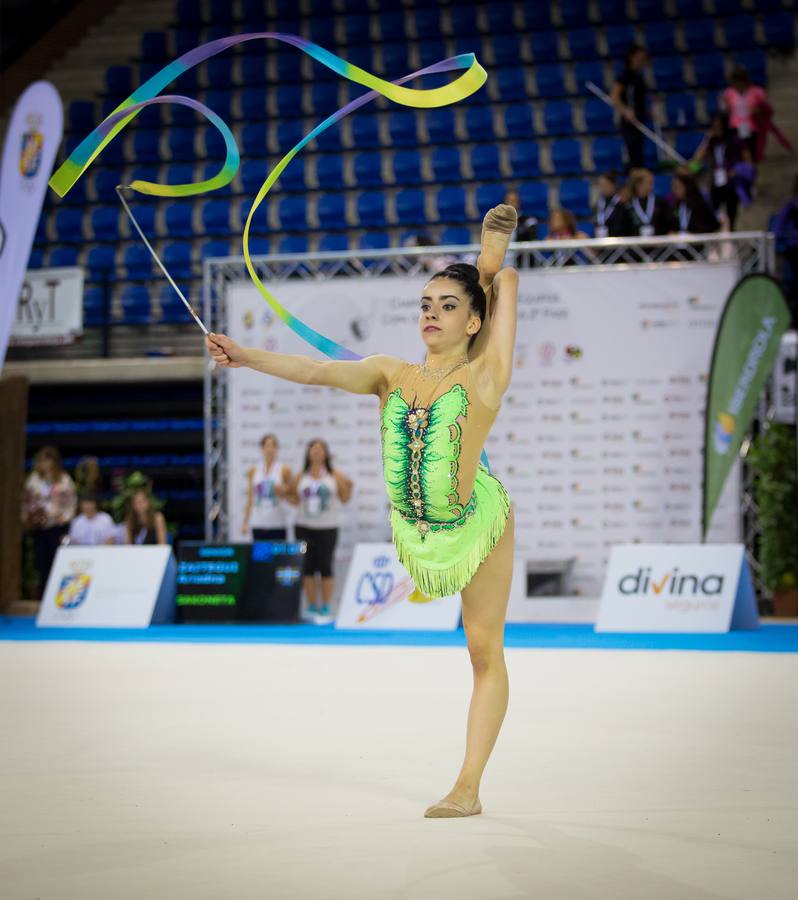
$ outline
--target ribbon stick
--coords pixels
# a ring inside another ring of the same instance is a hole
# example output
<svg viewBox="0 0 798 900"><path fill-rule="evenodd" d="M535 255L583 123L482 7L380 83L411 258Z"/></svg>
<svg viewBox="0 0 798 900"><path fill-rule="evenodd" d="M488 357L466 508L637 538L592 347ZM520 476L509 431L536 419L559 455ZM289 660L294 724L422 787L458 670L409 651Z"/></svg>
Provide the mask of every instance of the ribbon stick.
<svg viewBox="0 0 798 900"><path fill-rule="evenodd" d="M416 108L433 108L453 104L471 95L485 83L488 75L471 52L440 61L390 83L340 58L322 47L295 35L272 32L258 32L226 37L199 46L170 63L139 87L81 142L50 179L50 185L59 196L64 197L105 146L144 108L154 103L177 103L191 107L207 118L221 132L226 148L226 157L221 169L213 178L201 182L174 185L135 180L127 187L139 193L164 197L184 197L203 193L223 187L232 181L240 165L240 156L235 139L228 125L208 107L188 97L176 95L160 95L160 91L185 71L215 55L243 42L270 38L292 45L345 78L370 88L368 92L344 106L320 123L280 159L260 189L248 214L243 233L243 253L248 272L255 286L278 317L297 334L319 351L334 359L361 359L359 355L314 330L289 312L269 291L257 275L249 251L249 236L253 216L275 182L296 154L319 134L353 111L381 95L398 104ZM404 83L422 75L446 72L461 69L467 70L451 83L438 88L414 89L403 87ZM207 333L205 327L177 286L147 240L118 188L117 192L137 231L200 327Z"/></svg>
<svg viewBox="0 0 798 900"><path fill-rule="evenodd" d="M677 162L683 165L687 164L687 160L657 134L636 119L632 123L641 133L655 144L660 149ZM612 98L591 81L586 81L585 85L592 93L608 105L615 109Z"/></svg>

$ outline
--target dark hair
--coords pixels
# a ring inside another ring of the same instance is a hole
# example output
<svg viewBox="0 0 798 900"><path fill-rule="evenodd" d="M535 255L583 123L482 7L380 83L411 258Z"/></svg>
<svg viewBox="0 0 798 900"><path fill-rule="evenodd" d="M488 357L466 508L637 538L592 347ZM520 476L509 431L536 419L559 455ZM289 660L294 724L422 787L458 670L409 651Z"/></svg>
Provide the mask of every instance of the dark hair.
<svg viewBox="0 0 798 900"><path fill-rule="evenodd" d="M628 68L631 64L632 58L639 53L647 53L646 48L639 44L633 43L628 49L625 56L625 67Z"/></svg>
<svg viewBox="0 0 798 900"><path fill-rule="evenodd" d="M87 502L92 502L99 505L97 494L93 491L90 490L80 491L78 498L80 503Z"/></svg>
<svg viewBox="0 0 798 900"><path fill-rule="evenodd" d="M260 445L262 447L265 445L266 441L270 439L273 440L276 445L279 446L279 442L275 434L271 433L267 433L261 438Z"/></svg>
<svg viewBox="0 0 798 900"><path fill-rule="evenodd" d="M614 171L606 171L600 173L598 177L603 178L611 182L612 184L617 185L618 181L618 174Z"/></svg>
<svg viewBox="0 0 798 900"><path fill-rule="evenodd" d="M430 281L440 278L448 278L457 282L463 286L470 302L471 311L480 318L480 322L484 324L487 306L485 293L479 281L479 271L475 266L464 263L454 263L449 265L444 269L432 275ZM474 341L477 335L473 334L470 339L469 345Z"/></svg>
<svg viewBox="0 0 798 900"><path fill-rule="evenodd" d="M748 70L745 66L739 65L734 67L731 73L729 81L733 84L736 82L740 82L745 85L751 85L751 79Z"/></svg>
<svg viewBox="0 0 798 900"><path fill-rule="evenodd" d="M691 175L677 172L673 175L673 179L679 181L683 184L685 191L685 204L691 211L704 205L705 201L695 178Z"/></svg>
<svg viewBox="0 0 798 900"><path fill-rule="evenodd" d="M317 443L323 446L325 455L324 466L331 475L333 470L332 461L327 442L320 438L315 438L310 440L307 444L303 471L308 472L310 468L310 450L313 445Z"/></svg>
<svg viewBox="0 0 798 900"><path fill-rule="evenodd" d="M33 468L36 469L40 462L49 459L53 464L56 477L60 477L63 471L63 465L61 455L57 448L51 445L45 445L38 450L34 456L33 461Z"/></svg>

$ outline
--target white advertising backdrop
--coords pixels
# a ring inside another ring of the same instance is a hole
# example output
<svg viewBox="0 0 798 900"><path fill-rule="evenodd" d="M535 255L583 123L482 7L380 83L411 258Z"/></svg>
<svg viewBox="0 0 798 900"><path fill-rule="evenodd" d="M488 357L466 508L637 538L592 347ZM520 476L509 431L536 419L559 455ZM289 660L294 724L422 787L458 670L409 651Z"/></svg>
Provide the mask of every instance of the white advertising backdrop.
<svg viewBox="0 0 798 900"><path fill-rule="evenodd" d="M33 345L64 344L74 342L83 330L83 298L84 270L80 267L64 267L27 271L21 289L10 340L10 345Z"/></svg>
<svg viewBox="0 0 798 900"><path fill-rule="evenodd" d="M620 543L700 542L703 419L707 377L716 325L726 298L737 279L736 263L692 263L626 267L537 269L521 271L518 326L513 379L486 447L493 472L506 484L516 508L517 559L574 559L572 587L577 597L599 598L610 546ZM389 540L388 503L382 480L377 398L287 383L244 369L229 371L228 418L228 511L232 538L240 536L246 491L246 469L259 459L259 440L266 431L279 435L282 459L295 469L300 467L306 442L317 435L328 440L336 465L356 482L343 524L336 559L339 577L344 571L356 542ZM286 308L313 327L362 354L388 353L421 362L425 350L417 331L418 306L425 279L416 275L272 283L273 291ZM250 283L233 283L227 289L228 331L236 341L275 351L317 355L276 317ZM719 505L709 541L739 542L740 468L734 468Z"/></svg>

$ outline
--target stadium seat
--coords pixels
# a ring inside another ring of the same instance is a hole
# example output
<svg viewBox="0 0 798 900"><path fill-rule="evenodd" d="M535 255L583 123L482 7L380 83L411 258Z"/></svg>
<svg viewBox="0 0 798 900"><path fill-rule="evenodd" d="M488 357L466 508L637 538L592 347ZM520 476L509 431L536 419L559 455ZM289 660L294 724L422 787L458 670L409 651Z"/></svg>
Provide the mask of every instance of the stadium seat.
<svg viewBox="0 0 798 900"><path fill-rule="evenodd" d="M741 15L743 11L743 0L713 0L713 5L715 13L718 17L728 17ZM757 8L759 9L761 5L757 0Z"/></svg>
<svg viewBox="0 0 798 900"><path fill-rule="evenodd" d="M300 155L293 158L279 176L278 182L279 190L288 191L304 191L306 186L305 181L305 173L306 169L304 157ZM262 181L265 181L268 174L266 168L264 171Z"/></svg>
<svg viewBox="0 0 798 900"><path fill-rule="evenodd" d="M473 142L488 141L493 139L494 135L493 111L491 106L477 106L466 109L465 119L466 129L468 135L468 139Z"/></svg>
<svg viewBox="0 0 798 900"><path fill-rule="evenodd" d="M242 147L244 157L248 159L266 157L268 153L268 147L267 126L262 123L251 123L243 126L241 134L242 138Z"/></svg>
<svg viewBox="0 0 798 900"><path fill-rule="evenodd" d="M431 153L431 163L435 181L441 184L461 182L462 177L460 152L458 146L436 146Z"/></svg>
<svg viewBox="0 0 798 900"><path fill-rule="evenodd" d="M321 155L316 157L316 177L319 188L326 190L341 190L344 186L343 161L342 156L334 155ZM379 154L374 154L377 158L379 162ZM295 158L292 163L296 161Z"/></svg>
<svg viewBox="0 0 798 900"><path fill-rule="evenodd" d="M456 132L454 111L450 108L446 107L428 110L426 116L426 124L430 142L435 145L441 144L445 142L452 142L457 140Z"/></svg>
<svg viewBox="0 0 798 900"><path fill-rule="evenodd" d="M131 94L133 89L131 71L128 66L113 66L106 69L105 79L106 89L107 93L115 97L122 99Z"/></svg>
<svg viewBox="0 0 798 900"><path fill-rule="evenodd" d="M439 239L440 244L444 246L464 246L472 243L472 236L470 230L466 227L457 226L445 228L441 231Z"/></svg>
<svg viewBox="0 0 798 900"><path fill-rule="evenodd" d="M301 116L303 113L302 105L303 93L301 84L290 84L288 85L279 85L276 90L276 105L278 115L282 117Z"/></svg>
<svg viewBox="0 0 798 900"><path fill-rule="evenodd" d="M587 131L592 134L597 134L613 132L616 130L612 108L603 101L596 97L589 97L585 102L584 110L585 122Z"/></svg>
<svg viewBox="0 0 798 900"><path fill-rule="evenodd" d="M230 253L229 240L214 239L216 240L207 241L202 245L201 252L201 259L204 260L212 258L222 258L227 257ZM253 247L254 241L250 241L250 252L254 255Z"/></svg>
<svg viewBox="0 0 798 900"><path fill-rule="evenodd" d="M585 85L588 81L594 83L598 88L610 89L606 82L606 70L604 64L599 61L580 61L575 64L574 69L575 80L578 93L582 93L586 90Z"/></svg>
<svg viewBox="0 0 798 900"><path fill-rule="evenodd" d="M693 66L696 84L704 88L718 88L724 86L726 81L724 58L720 52L695 56L693 60Z"/></svg>
<svg viewBox="0 0 798 900"><path fill-rule="evenodd" d="M522 48L521 43L517 34L513 33L509 34L494 34L492 41L494 60L496 66L509 66L522 64Z"/></svg>
<svg viewBox="0 0 798 900"><path fill-rule="evenodd" d="M571 59L594 59L598 56L598 52L596 38L596 30L591 27L582 27L573 29L568 32L568 43Z"/></svg>
<svg viewBox="0 0 798 900"><path fill-rule="evenodd" d="M462 4L450 9L450 14L453 33L457 35L477 35L480 30L477 15L478 8L472 4ZM509 3L493 2L487 6L486 11L490 31L495 33L505 28L508 22L508 7L511 16L513 4Z"/></svg>
<svg viewBox="0 0 798 900"><path fill-rule="evenodd" d="M417 118L415 112L402 110L400 111L391 113L389 117L389 130L391 142L393 146L399 146L412 147L416 146L418 142L417 133Z"/></svg>
<svg viewBox="0 0 798 900"><path fill-rule="evenodd" d="M321 237L318 248L319 252L347 252L349 248L349 237L344 233L334 233L332 234L326 234Z"/></svg>
<svg viewBox="0 0 798 900"><path fill-rule="evenodd" d="M655 195L662 198L666 198L671 192L671 183L672 175L668 174L657 174L654 179L654 189Z"/></svg>
<svg viewBox="0 0 798 900"><path fill-rule="evenodd" d="M347 228L345 196L339 192L334 194L322 194L317 201L317 215L320 229L326 230L338 230Z"/></svg>
<svg viewBox="0 0 798 900"><path fill-rule="evenodd" d="M379 122L377 117L373 115L361 114L352 117L351 127L354 145L356 149L362 149L378 147L380 143L379 136Z"/></svg>
<svg viewBox="0 0 798 900"><path fill-rule="evenodd" d="M500 184L482 184L477 187L475 193L475 201L477 209L477 214L480 219L484 217L488 210L503 202L506 190L504 186Z"/></svg>
<svg viewBox="0 0 798 900"><path fill-rule="evenodd" d="M148 324L151 318L150 299L148 288L142 285L128 285L123 290L121 298L122 318L122 323L128 325Z"/></svg>
<svg viewBox="0 0 798 900"><path fill-rule="evenodd" d="M525 26L528 30L533 30L548 29L551 25L549 5L536 2L525 2L522 7L522 15ZM506 19L503 27L506 28L512 23Z"/></svg>
<svg viewBox="0 0 798 900"><path fill-rule="evenodd" d="M644 27L644 42L649 54L673 54L677 53L675 28L672 22L667 21L647 22Z"/></svg>
<svg viewBox="0 0 798 900"><path fill-rule="evenodd" d="M279 122L277 129L277 143L281 154L285 153L301 141L305 134L305 129L301 119L292 119Z"/></svg>
<svg viewBox="0 0 798 900"><path fill-rule="evenodd" d="M690 53L701 53L714 51L716 47L714 28L714 21L710 18L701 18L685 21L683 28L685 45Z"/></svg>
<svg viewBox="0 0 798 900"><path fill-rule="evenodd" d="M259 235L258 237L250 238L249 245L250 254L252 257L269 255L271 251L270 243L268 239ZM240 254L240 246L235 247L235 254Z"/></svg>
<svg viewBox="0 0 798 900"><path fill-rule="evenodd" d="M85 288L83 295L83 323L85 327L98 327L104 324L105 318L105 288L101 286Z"/></svg>
<svg viewBox="0 0 798 900"><path fill-rule="evenodd" d="M700 132L682 132L677 135L675 145L675 149L683 156L687 159L691 158L703 140L703 134Z"/></svg>
<svg viewBox="0 0 798 900"><path fill-rule="evenodd" d="M652 69L657 90L662 91L684 90L685 84L683 57L679 56L669 56L667 57L657 57L652 60Z"/></svg>
<svg viewBox="0 0 798 900"><path fill-rule="evenodd" d="M623 155L623 143L619 138L613 137L599 137L593 142L592 149L592 156L595 169L600 172L605 171L620 171L624 168Z"/></svg>
<svg viewBox="0 0 798 900"><path fill-rule="evenodd" d="M334 82L314 82L311 87L311 102L313 115L328 115L337 109L339 105L338 94L338 84Z"/></svg>
<svg viewBox="0 0 798 900"><path fill-rule="evenodd" d="M243 190L246 194L252 195L256 195L268 175L268 169L264 160L254 159L245 159L242 164L240 170L240 177Z"/></svg>
<svg viewBox="0 0 798 900"><path fill-rule="evenodd" d="M376 250L389 249L391 245L390 236L385 232L367 232L358 239L358 249L363 250Z"/></svg>
<svg viewBox="0 0 798 900"><path fill-rule="evenodd" d="M418 6L411 14L415 27L416 34L420 36L428 34L437 34L441 33L441 22L439 9L435 6L423 6Z"/></svg>
<svg viewBox="0 0 798 900"><path fill-rule="evenodd" d="M546 219L549 214L549 190L546 184L541 181L528 181L521 185L518 189L518 195L521 199L521 209L525 216L533 216L539 219Z"/></svg>
<svg viewBox="0 0 798 900"><path fill-rule="evenodd" d="M406 150L395 153L392 162L393 173L395 182L400 185L413 185L422 183L421 164L421 158L418 150Z"/></svg>
<svg viewBox="0 0 798 900"><path fill-rule="evenodd" d="M161 287L159 295L159 303L161 314L161 322L171 324L187 324L193 322L182 301L170 283ZM178 286L185 297L191 303L193 299L200 301L199 290L195 299L194 292L189 284L179 284Z"/></svg>
<svg viewBox="0 0 798 900"><path fill-rule="evenodd" d="M397 221L403 225L413 225L425 223L426 218L424 193L422 189L412 188L399 191L394 198Z"/></svg>
<svg viewBox="0 0 798 900"><path fill-rule="evenodd" d="M308 241L306 237L298 236L286 236L281 239L278 245L277 252L281 254L297 255L308 253Z"/></svg>
<svg viewBox="0 0 798 900"><path fill-rule="evenodd" d="M561 21L566 28L573 28L581 26L588 21L588 0L560 0L559 6Z"/></svg>
<svg viewBox="0 0 798 900"><path fill-rule="evenodd" d="M637 18L641 21L646 21L661 20L664 16L661 0L635 0L635 6L637 14Z"/></svg>
<svg viewBox="0 0 798 900"><path fill-rule="evenodd" d="M48 261L48 266L53 267L68 267L77 265L79 252L77 247L66 247L56 246L51 250ZM146 248L142 248L146 253Z"/></svg>
<svg viewBox="0 0 798 900"><path fill-rule="evenodd" d="M550 135L571 134L574 130L572 114L572 108L570 102L566 100L549 100L545 102L543 116L546 133Z"/></svg>
<svg viewBox="0 0 798 900"><path fill-rule="evenodd" d="M516 66L501 68L496 70L496 81L498 89L499 99L502 102L511 102L521 100L526 100L528 93L525 81L524 73L524 69Z"/></svg>
<svg viewBox="0 0 798 900"><path fill-rule="evenodd" d="M92 210L91 217L91 232L94 239L104 241L111 241L119 239L119 210L115 207L96 207Z"/></svg>
<svg viewBox="0 0 798 900"><path fill-rule="evenodd" d="M194 182L194 165L191 163L171 163L166 166L164 181L168 184L173 185L184 185Z"/></svg>
<svg viewBox="0 0 798 900"><path fill-rule="evenodd" d="M680 93L666 95L665 102L665 108L668 126L677 128L692 127L696 121L696 109L695 98L694 94Z"/></svg>
<svg viewBox="0 0 798 900"><path fill-rule="evenodd" d="M576 174L582 172L581 153L581 146L579 141L571 139L555 140L551 146L551 157L554 173L558 175Z"/></svg>
<svg viewBox="0 0 798 900"><path fill-rule="evenodd" d="M504 120L507 137L512 140L533 138L534 132L534 123L532 107L526 104L516 104L508 105L505 111Z"/></svg>
<svg viewBox="0 0 798 900"><path fill-rule="evenodd" d="M163 250L163 256L164 264L174 279L184 279L191 278L193 274L192 267L192 249L190 243L182 242L172 242L166 244Z"/></svg>
<svg viewBox="0 0 798 900"><path fill-rule="evenodd" d="M231 112L232 94L230 90L218 90L207 90L205 96L205 104L218 115L226 121L232 117ZM226 82L215 82L223 84Z"/></svg>
<svg viewBox="0 0 798 900"><path fill-rule="evenodd" d="M197 156L195 148L195 132L194 128L171 128L168 132L168 141L169 153L172 159L176 161L189 161L193 162Z"/></svg>
<svg viewBox="0 0 798 900"><path fill-rule="evenodd" d="M88 252L86 261L87 267L87 277L89 281L97 282L114 279L116 274L114 270L115 268L115 247L107 245L93 246Z"/></svg>
<svg viewBox="0 0 798 900"><path fill-rule="evenodd" d="M542 97L562 96L567 94L565 83L565 75L563 67L559 64L539 65L535 71L535 76L538 94Z"/></svg>
<svg viewBox="0 0 798 900"><path fill-rule="evenodd" d="M228 86L228 88L234 84L232 64L232 57L228 54L223 54L209 58L206 63L207 69L207 84L210 86Z"/></svg>
<svg viewBox="0 0 798 900"><path fill-rule="evenodd" d="M239 98L241 113L242 117L246 120L263 121L267 116L267 92L265 88L257 87L245 87L240 91Z"/></svg>
<svg viewBox="0 0 798 900"><path fill-rule="evenodd" d="M302 80L302 66L304 54L300 53L294 48L287 48L284 50L279 50L275 55L275 64L277 79L280 83L291 82L296 82Z"/></svg>
<svg viewBox="0 0 798 900"><path fill-rule="evenodd" d="M194 26L198 28L203 19L203 14L200 0L177 0L175 6L176 20L184 26Z"/></svg>
<svg viewBox="0 0 798 900"><path fill-rule="evenodd" d="M300 230L304 231L307 227L307 213L306 198L303 196L289 196L280 198L278 205L278 215L281 227L285 230Z"/></svg>
<svg viewBox="0 0 798 900"><path fill-rule="evenodd" d="M244 55L240 62L242 82L249 89L266 83L265 55Z"/></svg>
<svg viewBox="0 0 798 900"><path fill-rule="evenodd" d="M440 39L428 40L430 39L422 39L418 44L418 51L422 67L428 66L447 58L447 49L445 43Z"/></svg>
<svg viewBox="0 0 798 900"><path fill-rule="evenodd" d="M380 186L384 183L381 171L381 164L382 158L380 153L372 152L360 153L354 157L354 173L356 186L361 187L376 187Z"/></svg>
<svg viewBox="0 0 798 900"><path fill-rule="evenodd" d="M493 179L501 176L500 165L500 158L498 146L494 144L476 145L472 150L470 156L470 160L474 177L480 181Z"/></svg>
<svg viewBox="0 0 798 900"><path fill-rule="evenodd" d="M795 46L795 19L794 10L787 12L781 12L764 16L762 21L766 48L775 49L785 51L791 51Z"/></svg>
<svg viewBox="0 0 798 900"><path fill-rule="evenodd" d="M342 146L341 124L338 122L328 127L315 138L317 148L322 152L336 152L341 150Z"/></svg>
<svg viewBox="0 0 798 900"><path fill-rule="evenodd" d="M406 44L402 43L385 43L382 47L383 67L388 78L394 78L412 71L408 59L408 49ZM405 32L400 31L395 31L386 39L390 41L396 40L397 36Z"/></svg>
<svg viewBox="0 0 798 900"><path fill-rule="evenodd" d="M767 59L765 51L761 49L753 49L746 51L742 51L735 54L734 61L735 66L744 66L748 71L752 81L756 84L766 86L768 82L767 65Z"/></svg>
<svg viewBox="0 0 798 900"><path fill-rule="evenodd" d="M627 17L626 3L618 0L596 0L596 4L598 11L599 21L603 23L611 23L624 22Z"/></svg>
<svg viewBox="0 0 798 900"><path fill-rule="evenodd" d="M351 14L345 17L345 32L347 44L367 43L371 40L370 27L370 19L368 14L363 15Z"/></svg>
<svg viewBox="0 0 798 900"><path fill-rule="evenodd" d="M726 47L735 50L747 50L756 46L756 24L752 15L742 15L726 19L723 25L723 29Z"/></svg>
<svg viewBox="0 0 798 900"><path fill-rule="evenodd" d="M160 131L152 129L136 129L133 135L133 153L134 157L137 162L156 162L161 159L160 142Z"/></svg>
<svg viewBox="0 0 798 900"><path fill-rule="evenodd" d="M152 265L153 261L150 253L144 245L139 243L128 246L124 252L123 262L126 278L134 280L150 278L152 272Z"/></svg>
<svg viewBox="0 0 798 900"><path fill-rule="evenodd" d="M529 38L533 62L536 64L548 62L556 62L559 58L559 51L558 32L554 30L549 31L533 32Z"/></svg>
<svg viewBox="0 0 798 900"><path fill-rule="evenodd" d="M540 177L539 144L532 142L515 142L509 146L509 160L511 172L514 178Z"/></svg>
<svg viewBox="0 0 798 900"><path fill-rule="evenodd" d="M131 207L133 213L142 231L149 237L153 237L156 233L156 208L155 204L148 202L141 202ZM128 227L131 238L139 238L133 228L131 222Z"/></svg>
<svg viewBox="0 0 798 900"><path fill-rule="evenodd" d="M78 132L90 132L97 124L94 103L90 101L73 101L69 104L67 117L70 130Z"/></svg>
<svg viewBox="0 0 798 900"><path fill-rule="evenodd" d="M203 42L199 26L191 27L189 23L178 19L182 26L174 32L174 41L175 49L178 55L182 55L194 49Z"/></svg>
<svg viewBox="0 0 798 900"><path fill-rule="evenodd" d="M169 204L165 210L165 222L167 234L170 238L179 237L192 237L194 233L193 222L193 207L191 201L178 201Z"/></svg>
<svg viewBox="0 0 798 900"><path fill-rule="evenodd" d="M588 182L580 180L563 180L559 188L559 202L561 207L569 210L579 219L591 216L590 195L590 190Z"/></svg>
<svg viewBox="0 0 798 900"><path fill-rule="evenodd" d="M465 190L461 187L443 187L437 192L435 203L438 220L444 222L454 222L461 223L469 218L466 212L466 199Z"/></svg>
<svg viewBox="0 0 798 900"><path fill-rule="evenodd" d="M627 23L607 26L605 30L605 36L607 48L607 52L610 57L624 57L630 47L635 41L635 33L633 27Z"/></svg>
<svg viewBox="0 0 798 900"><path fill-rule="evenodd" d="M382 227L386 226L385 198L383 193L378 191L371 191L358 194L356 202L358 223L360 227L366 228L375 227Z"/></svg>
<svg viewBox="0 0 798 900"><path fill-rule="evenodd" d="M229 235L231 229L230 222L230 204L228 200L218 199L205 201L202 208L202 226L204 235L216 236Z"/></svg>

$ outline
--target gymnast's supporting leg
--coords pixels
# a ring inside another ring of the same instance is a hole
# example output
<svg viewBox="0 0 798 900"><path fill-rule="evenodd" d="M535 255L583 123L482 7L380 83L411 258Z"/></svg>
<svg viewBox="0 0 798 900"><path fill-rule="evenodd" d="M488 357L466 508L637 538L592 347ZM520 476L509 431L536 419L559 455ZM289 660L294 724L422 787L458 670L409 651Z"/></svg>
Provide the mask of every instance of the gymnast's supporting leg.
<svg viewBox="0 0 798 900"><path fill-rule="evenodd" d="M507 709L509 690L508 676L504 658L504 625L512 577L514 542L514 513L512 507L503 535L462 593L462 615L473 672L473 691L468 715L465 758L453 789L444 799L467 809L472 808L478 795L483 772L495 743ZM444 809L433 817L446 815Z"/></svg>

